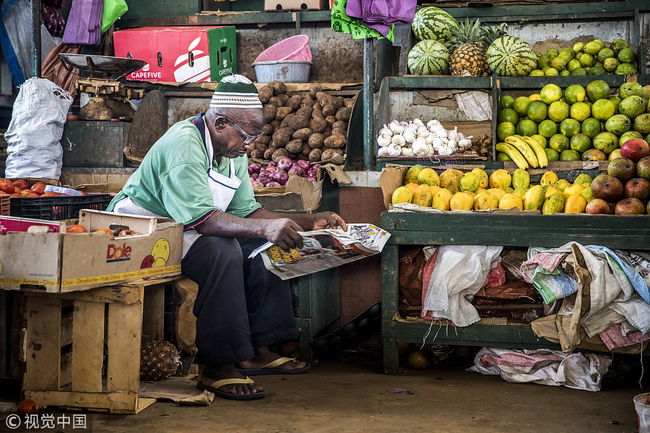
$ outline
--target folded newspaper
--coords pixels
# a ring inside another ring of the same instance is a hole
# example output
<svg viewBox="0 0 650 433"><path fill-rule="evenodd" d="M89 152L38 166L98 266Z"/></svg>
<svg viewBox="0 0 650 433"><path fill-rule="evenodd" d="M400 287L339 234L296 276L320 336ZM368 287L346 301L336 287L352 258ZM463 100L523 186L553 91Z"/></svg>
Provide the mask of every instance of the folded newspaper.
<svg viewBox="0 0 650 433"><path fill-rule="evenodd" d="M251 253L249 259L261 253L266 268L284 280L301 276L332 268L380 253L390 236L388 232L371 224L347 224L347 232L340 229L326 229L303 232L299 232L303 239L303 247L299 249L292 249L288 252L269 242L261 246Z"/></svg>

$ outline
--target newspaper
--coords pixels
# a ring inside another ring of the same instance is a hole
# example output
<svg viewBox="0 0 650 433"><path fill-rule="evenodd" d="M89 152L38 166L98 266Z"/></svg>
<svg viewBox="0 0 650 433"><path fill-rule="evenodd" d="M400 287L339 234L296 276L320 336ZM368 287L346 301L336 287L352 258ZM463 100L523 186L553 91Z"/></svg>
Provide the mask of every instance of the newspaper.
<svg viewBox="0 0 650 433"><path fill-rule="evenodd" d="M299 249L292 249L288 252L269 242L261 246L251 253L249 259L261 253L265 267L283 280L289 279L332 268L380 253L390 236L388 232L372 224L347 224L347 232L340 229L326 229L303 232L299 232L303 239L303 247Z"/></svg>

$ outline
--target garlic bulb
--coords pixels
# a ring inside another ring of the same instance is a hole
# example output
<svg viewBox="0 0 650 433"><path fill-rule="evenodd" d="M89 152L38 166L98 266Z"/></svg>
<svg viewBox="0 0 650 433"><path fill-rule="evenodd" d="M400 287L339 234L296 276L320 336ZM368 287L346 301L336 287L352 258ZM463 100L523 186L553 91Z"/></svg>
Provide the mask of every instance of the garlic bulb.
<svg viewBox="0 0 650 433"><path fill-rule="evenodd" d="M426 144L430 145L431 144L432 144L435 138L433 134L429 134L425 139Z"/></svg>
<svg viewBox="0 0 650 433"><path fill-rule="evenodd" d="M430 133L426 126L421 126L417 128L417 136L420 137L426 138Z"/></svg>
<svg viewBox="0 0 650 433"><path fill-rule="evenodd" d="M379 135L383 136L387 136L389 137L393 135L393 131L386 125L384 125L382 129L379 131Z"/></svg>
<svg viewBox="0 0 650 433"><path fill-rule="evenodd" d="M441 126L441 123L436 119L429 121L426 125L429 130L436 129L440 126Z"/></svg>
<svg viewBox="0 0 650 433"><path fill-rule="evenodd" d="M451 148L455 150L457 148L457 144L456 140L452 139L449 139L449 142L448 140L447 145Z"/></svg>
<svg viewBox="0 0 650 433"><path fill-rule="evenodd" d="M443 144L442 139L438 137L436 137L432 142L432 148L433 146L434 150L439 151L440 148Z"/></svg>
<svg viewBox="0 0 650 433"><path fill-rule="evenodd" d="M404 147L402 148L401 149L401 155L404 156L409 156L413 155L413 150L412 148Z"/></svg>
<svg viewBox="0 0 650 433"><path fill-rule="evenodd" d="M446 139L448 136L448 131L443 128L439 128L441 129L436 129L433 133L435 137L444 138Z"/></svg>
<svg viewBox="0 0 650 433"><path fill-rule="evenodd" d="M411 143L415 140L416 136L416 132L417 130L412 129L414 128L407 127L402 134L404 138L407 143Z"/></svg>
<svg viewBox="0 0 650 433"><path fill-rule="evenodd" d="M396 120L392 120L388 125L388 126L393 133L394 134L400 134L404 131L405 127L401 125L399 121Z"/></svg>
<svg viewBox="0 0 650 433"><path fill-rule="evenodd" d="M379 147L385 147L391 144L391 137L382 135L380 135L377 139L377 143Z"/></svg>
<svg viewBox="0 0 650 433"><path fill-rule="evenodd" d="M412 145L413 153L417 155L426 155L428 151L428 147L426 142L424 138L420 137L419 137L417 138L416 138Z"/></svg>
<svg viewBox="0 0 650 433"><path fill-rule="evenodd" d="M388 147L388 155L391 156L400 156L402 149L403 148L399 145L395 143L394 143L389 146Z"/></svg>
<svg viewBox="0 0 650 433"><path fill-rule="evenodd" d="M399 146L403 146L407 143L402 135L393 135L391 141L392 143L397 145Z"/></svg>
<svg viewBox="0 0 650 433"><path fill-rule="evenodd" d="M470 139L468 138L463 138L459 140L458 145L460 148L465 149L471 147L472 144Z"/></svg>
<svg viewBox="0 0 650 433"><path fill-rule="evenodd" d="M414 119L412 123L418 127L423 126L424 126L424 124L419 118L415 118L417 119Z"/></svg>
<svg viewBox="0 0 650 433"><path fill-rule="evenodd" d="M381 157L389 156L389 147L380 147L378 151L378 156Z"/></svg>
<svg viewBox="0 0 650 433"><path fill-rule="evenodd" d="M450 155L454 152L453 151L450 147L446 146L442 146L438 151L439 154L445 156Z"/></svg>
<svg viewBox="0 0 650 433"><path fill-rule="evenodd" d="M454 127L454 130L448 132L447 137L455 141L458 139L458 134L457 127Z"/></svg>

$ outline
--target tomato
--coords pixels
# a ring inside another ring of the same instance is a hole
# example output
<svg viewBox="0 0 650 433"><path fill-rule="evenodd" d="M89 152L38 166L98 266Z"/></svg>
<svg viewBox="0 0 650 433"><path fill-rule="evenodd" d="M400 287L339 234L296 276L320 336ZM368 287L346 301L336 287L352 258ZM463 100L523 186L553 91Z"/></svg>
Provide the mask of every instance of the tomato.
<svg viewBox="0 0 650 433"><path fill-rule="evenodd" d="M77 224L71 226L67 229L67 233L85 233L86 231L85 227L81 225Z"/></svg>
<svg viewBox="0 0 650 433"><path fill-rule="evenodd" d="M10 180L6 179L0 179L0 190L1 190L9 194L10 194L14 193L15 189L14 185Z"/></svg>
<svg viewBox="0 0 650 433"><path fill-rule="evenodd" d="M46 193L45 193L40 196L43 197L57 197L61 195L55 192L51 191Z"/></svg>
<svg viewBox="0 0 650 433"><path fill-rule="evenodd" d="M32 184L31 190L36 193L40 195L44 193L45 188L47 185L46 183L42 182L38 182L33 185Z"/></svg>
<svg viewBox="0 0 650 433"><path fill-rule="evenodd" d="M39 407L37 403L29 399L25 399L18 404L17 409L17 413L20 415L35 414L39 413Z"/></svg>
<svg viewBox="0 0 650 433"><path fill-rule="evenodd" d="M18 180L13 181L14 186L19 188L22 189L28 189L30 188L28 182L22 179L18 179Z"/></svg>
<svg viewBox="0 0 650 433"><path fill-rule="evenodd" d="M125 229L127 230L122 230L118 235L118 237L125 236L131 236L136 234L135 232L129 229Z"/></svg>

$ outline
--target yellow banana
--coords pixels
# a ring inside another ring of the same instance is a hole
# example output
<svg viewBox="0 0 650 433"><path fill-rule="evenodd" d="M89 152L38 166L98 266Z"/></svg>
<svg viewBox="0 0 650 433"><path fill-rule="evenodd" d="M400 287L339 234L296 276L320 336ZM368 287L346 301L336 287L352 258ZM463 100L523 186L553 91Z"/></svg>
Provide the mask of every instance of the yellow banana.
<svg viewBox="0 0 650 433"><path fill-rule="evenodd" d="M534 152L521 136L517 135L506 137L505 142L515 147L524 157L530 165L531 167L536 168L538 167L538 161L536 156Z"/></svg>
<svg viewBox="0 0 650 433"><path fill-rule="evenodd" d="M509 144L504 142L500 142L495 145L496 150L504 153L508 155L517 166L522 169L527 169L529 166L526 160L518 150L513 146Z"/></svg>
<svg viewBox="0 0 650 433"><path fill-rule="evenodd" d="M548 159L543 147L541 145L537 140L531 137L524 136L523 139L531 148L534 152L537 158L538 162L540 168L545 168L548 164Z"/></svg>

